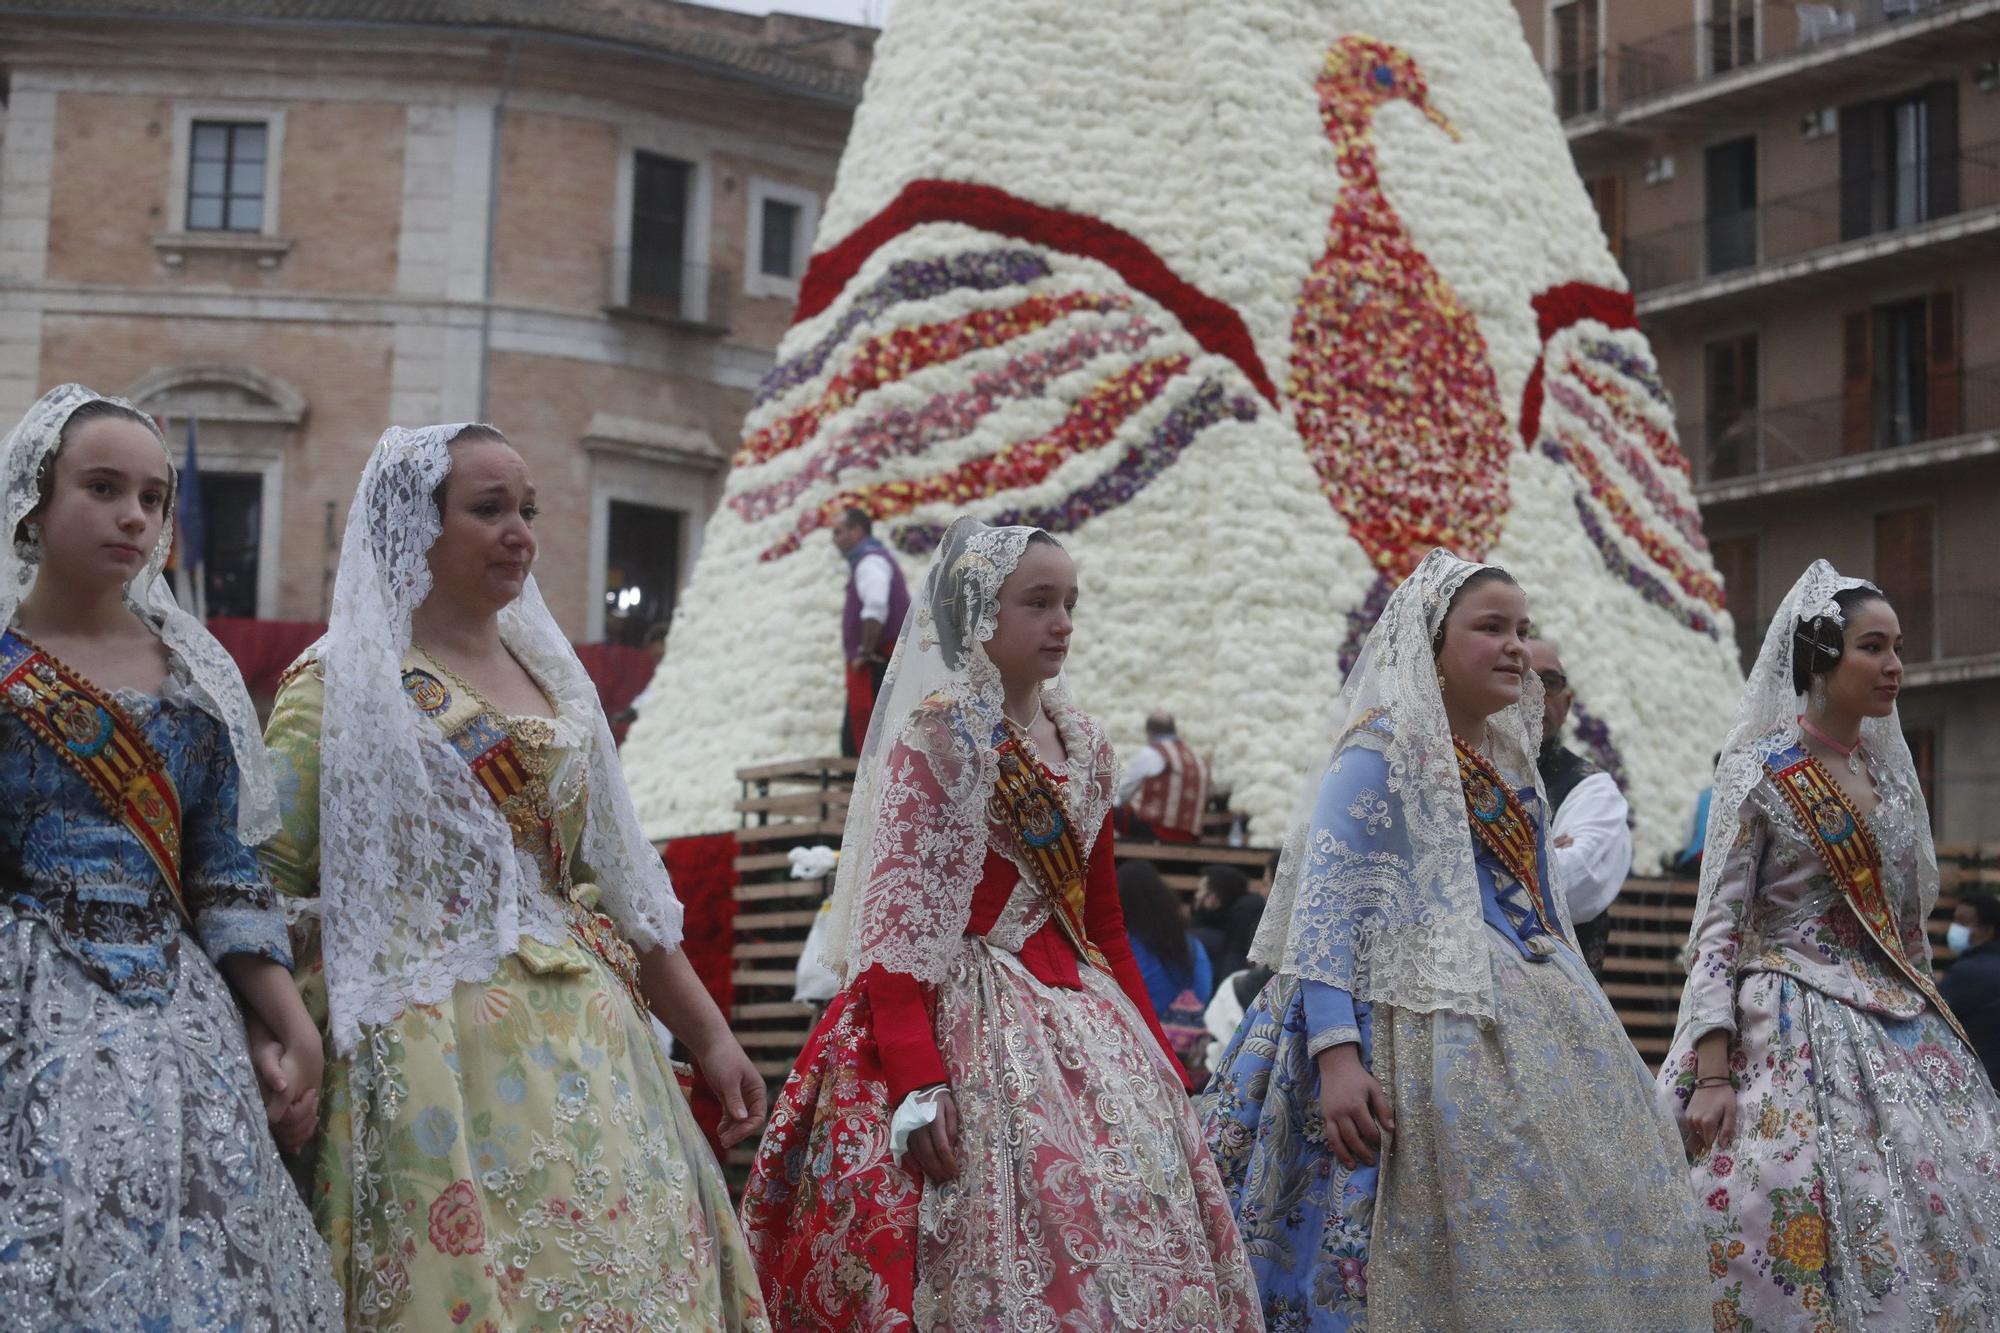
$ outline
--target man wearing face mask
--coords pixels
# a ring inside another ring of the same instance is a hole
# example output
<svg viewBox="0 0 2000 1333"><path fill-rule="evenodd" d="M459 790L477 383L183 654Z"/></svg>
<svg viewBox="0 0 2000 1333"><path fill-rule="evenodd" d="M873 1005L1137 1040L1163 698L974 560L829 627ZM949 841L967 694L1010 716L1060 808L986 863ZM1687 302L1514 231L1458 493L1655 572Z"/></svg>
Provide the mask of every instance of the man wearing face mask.
<svg viewBox="0 0 2000 1333"><path fill-rule="evenodd" d="M1938 980L1939 991L1965 1028L1990 1078L2000 1076L2000 895L1969 894L1959 900L1947 933L1947 943L1958 957Z"/></svg>
<svg viewBox="0 0 2000 1333"><path fill-rule="evenodd" d="M1529 664L1544 685L1543 744L1537 761L1551 803L1550 848L1568 904L1580 951L1594 976L1602 982L1604 957L1610 929L1608 910L1623 885L1633 861L1629 806L1612 776L1560 744L1559 738L1574 697L1554 643L1532 638L1528 643Z"/></svg>

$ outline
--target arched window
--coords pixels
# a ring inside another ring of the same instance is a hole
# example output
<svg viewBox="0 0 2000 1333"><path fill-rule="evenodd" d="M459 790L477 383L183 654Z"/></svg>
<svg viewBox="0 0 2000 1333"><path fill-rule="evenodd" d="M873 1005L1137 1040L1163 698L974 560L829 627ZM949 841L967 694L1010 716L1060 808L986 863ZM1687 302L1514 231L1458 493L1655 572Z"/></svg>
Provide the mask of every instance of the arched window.
<svg viewBox="0 0 2000 1333"><path fill-rule="evenodd" d="M178 560L183 571L200 566L199 590L180 574L179 591L205 615L276 619L281 558L278 517L282 505L284 464L307 413L306 399L291 385L246 367L214 364L181 366L149 374L126 393L142 409L162 418L176 463L185 467L189 432L192 423L199 477L183 477L183 486L199 486L201 516L198 557L189 553Z"/></svg>

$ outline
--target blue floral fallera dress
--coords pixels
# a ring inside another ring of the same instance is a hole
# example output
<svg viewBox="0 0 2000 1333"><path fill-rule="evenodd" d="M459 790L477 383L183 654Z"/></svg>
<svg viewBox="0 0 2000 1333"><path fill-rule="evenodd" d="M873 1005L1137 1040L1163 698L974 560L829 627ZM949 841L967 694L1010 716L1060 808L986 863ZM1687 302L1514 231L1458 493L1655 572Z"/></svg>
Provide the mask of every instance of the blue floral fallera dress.
<svg viewBox="0 0 2000 1333"><path fill-rule="evenodd" d="M237 839L237 771L224 726L196 706L178 677L169 677L159 698L121 691L112 698L165 759L183 805L182 882L193 921L190 932L145 848L59 755L0 704L0 1308L10 1329L168 1330L338 1329L341 1309L326 1251L273 1143L244 1041L242 1016L215 962L235 953L291 964L285 922L253 853Z"/></svg>
<svg viewBox="0 0 2000 1333"><path fill-rule="evenodd" d="M1268 983L1238 1029L1204 1100L1204 1127L1248 1251L1270 1333L1346 1333L1364 1329L1657 1330L1679 1333L1708 1327L1705 1275L1684 1158L1673 1124L1653 1106L1650 1076L1574 946L1545 930L1517 880L1481 845L1474 854L1497 1006L1490 1023L1451 1011L1420 1013L1362 1002L1334 987L1281 972ZM1318 1053L1352 1041L1392 1102L1396 1132L1378 1166L1343 1167L1326 1145L1319 1107ZM1386 767L1379 751L1348 749L1322 785L1313 830L1363 849L1379 835ZM1546 867L1545 821L1532 786L1517 792L1537 827L1537 858Z"/></svg>

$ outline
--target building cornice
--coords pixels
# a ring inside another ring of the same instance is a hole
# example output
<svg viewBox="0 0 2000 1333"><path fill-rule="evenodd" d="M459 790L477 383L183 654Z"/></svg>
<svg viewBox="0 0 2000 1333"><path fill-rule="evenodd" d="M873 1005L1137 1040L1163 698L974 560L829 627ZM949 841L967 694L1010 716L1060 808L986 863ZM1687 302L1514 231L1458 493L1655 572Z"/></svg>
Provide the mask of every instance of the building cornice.
<svg viewBox="0 0 2000 1333"><path fill-rule="evenodd" d="M451 330L478 332L490 312L493 351L565 358L710 381L727 388L753 391L775 360L773 351L702 334L681 333L646 322L502 303L318 293L183 291L55 284L0 287L0 312L21 311L44 317L83 316L421 328L441 336Z"/></svg>
<svg viewBox="0 0 2000 1333"><path fill-rule="evenodd" d="M859 103L865 76L860 71L793 58L783 50L803 44L761 41L748 32L732 35L715 29L740 18L696 5L657 4L662 16L688 10L688 23L651 22L632 16L628 8L577 0L550 3L546 0L101 0L97 3L62 3L57 0L3 0L0 19L38 19L49 23L102 25L139 23L201 31L224 25L279 36L290 32L306 36L333 28L343 30L344 43L370 31L407 50L410 33L422 31L480 39L511 38L627 53L654 62L680 66L784 96L851 109ZM826 23L827 37L872 46L872 30Z"/></svg>

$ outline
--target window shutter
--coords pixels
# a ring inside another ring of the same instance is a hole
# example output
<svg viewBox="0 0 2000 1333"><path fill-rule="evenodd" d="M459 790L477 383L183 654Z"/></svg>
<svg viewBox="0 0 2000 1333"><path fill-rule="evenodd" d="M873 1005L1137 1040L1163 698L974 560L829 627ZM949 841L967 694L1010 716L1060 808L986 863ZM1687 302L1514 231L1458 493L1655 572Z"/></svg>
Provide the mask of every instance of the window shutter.
<svg viewBox="0 0 2000 1333"><path fill-rule="evenodd" d="M1959 188L1958 84L1954 79L1933 84L1925 90L1927 143L1924 150L1927 156L1925 218L1934 219L1955 214L1960 208Z"/></svg>
<svg viewBox="0 0 2000 1333"><path fill-rule="evenodd" d="M1842 453L1865 453L1873 447L1875 435L1873 329L1873 312L1864 308L1844 315L1842 423Z"/></svg>
<svg viewBox="0 0 2000 1333"><path fill-rule="evenodd" d="M1944 438L1962 433L1962 385L1956 291L1945 290L1934 293L1927 299L1926 321L1927 437Z"/></svg>
<svg viewBox="0 0 2000 1333"><path fill-rule="evenodd" d="M1871 234L1876 228L1882 157L1880 146L1883 114L1880 102L1869 101L1842 108L1839 119L1841 171L1840 235L1842 240L1852 240Z"/></svg>
<svg viewBox="0 0 2000 1333"><path fill-rule="evenodd" d="M1934 510L1928 505L1884 512L1875 517L1875 581L1896 610L1904 638L1903 658L1911 663L1929 661L1935 656L1934 577Z"/></svg>
<svg viewBox="0 0 2000 1333"><path fill-rule="evenodd" d="M1615 173L1593 178L1590 184L1591 198L1608 246L1614 259L1622 260L1625 234L1623 183L1622 178Z"/></svg>

